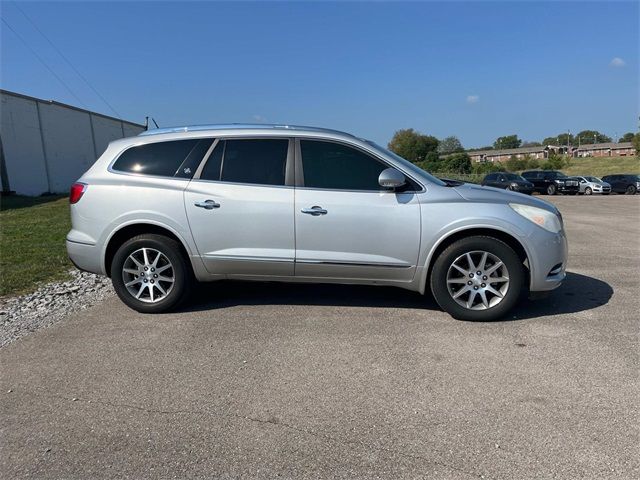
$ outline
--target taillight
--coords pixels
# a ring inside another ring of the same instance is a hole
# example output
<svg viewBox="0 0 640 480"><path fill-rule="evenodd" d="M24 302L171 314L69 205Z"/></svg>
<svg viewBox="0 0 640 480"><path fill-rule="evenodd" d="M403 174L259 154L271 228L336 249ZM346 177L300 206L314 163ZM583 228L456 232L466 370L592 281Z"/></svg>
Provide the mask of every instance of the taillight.
<svg viewBox="0 0 640 480"><path fill-rule="evenodd" d="M74 204L78 202L81 198L89 185L83 183L77 182L71 186L69 198L70 204Z"/></svg>

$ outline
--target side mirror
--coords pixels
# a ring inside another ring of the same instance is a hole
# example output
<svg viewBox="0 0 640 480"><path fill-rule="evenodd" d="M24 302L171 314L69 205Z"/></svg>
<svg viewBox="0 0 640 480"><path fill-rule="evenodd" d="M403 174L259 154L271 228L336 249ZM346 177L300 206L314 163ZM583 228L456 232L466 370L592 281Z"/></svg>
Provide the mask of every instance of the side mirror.
<svg viewBox="0 0 640 480"><path fill-rule="evenodd" d="M379 178L379 183L380 187L396 189L406 184L406 179L404 175L396 169L392 168L387 168L380 173Z"/></svg>

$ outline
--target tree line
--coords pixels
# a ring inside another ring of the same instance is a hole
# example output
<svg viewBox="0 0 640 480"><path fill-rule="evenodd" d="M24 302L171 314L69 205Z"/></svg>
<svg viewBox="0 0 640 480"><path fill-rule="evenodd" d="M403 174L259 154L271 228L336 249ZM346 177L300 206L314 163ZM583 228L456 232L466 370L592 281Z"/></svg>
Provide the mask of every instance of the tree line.
<svg viewBox="0 0 640 480"><path fill-rule="evenodd" d="M428 171L436 172L471 173L487 173L506 169L513 171L531 168L557 169L563 167L566 160L560 156L552 155L543 162L530 158L518 159L514 157L508 160L504 166L491 163L479 163L472 165L468 154L459 139L455 136L451 136L441 139L428 135L423 134L410 128L396 131L388 145L390 150ZM567 132L559 134L554 137L547 137L541 142L524 142L516 134L498 137L493 144L476 150L501 150L532 146L552 145L563 146L574 146L597 143L603 143L612 142L611 138L602 133L595 130L584 130L574 135ZM640 153L640 133L628 132L619 138L618 142L633 142L636 151Z"/></svg>

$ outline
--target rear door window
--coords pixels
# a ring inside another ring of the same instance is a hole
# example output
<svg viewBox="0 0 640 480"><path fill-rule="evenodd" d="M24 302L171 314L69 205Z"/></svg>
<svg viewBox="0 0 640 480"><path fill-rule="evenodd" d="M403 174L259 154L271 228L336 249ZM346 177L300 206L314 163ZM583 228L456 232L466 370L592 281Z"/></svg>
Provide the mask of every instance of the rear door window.
<svg viewBox="0 0 640 480"><path fill-rule="evenodd" d="M223 181L223 182L278 186L285 185L285 176L289 143L289 139L231 139L229 140L221 140L216 146L201 173L200 178L204 180Z"/></svg>
<svg viewBox="0 0 640 480"><path fill-rule="evenodd" d="M170 177L191 178L196 169L214 139L189 139L154 143L131 147L121 154L112 166L112 170L138 174Z"/></svg>

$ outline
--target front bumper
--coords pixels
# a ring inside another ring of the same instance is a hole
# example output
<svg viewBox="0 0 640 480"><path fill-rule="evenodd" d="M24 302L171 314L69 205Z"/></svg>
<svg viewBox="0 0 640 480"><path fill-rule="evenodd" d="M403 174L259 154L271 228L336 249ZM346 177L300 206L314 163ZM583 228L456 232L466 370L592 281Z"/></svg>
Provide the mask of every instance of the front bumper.
<svg viewBox="0 0 640 480"><path fill-rule="evenodd" d="M561 193L578 193L579 191L579 187L578 185L572 186L562 185L558 185L558 191Z"/></svg>
<svg viewBox="0 0 640 480"><path fill-rule="evenodd" d="M566 271L568 255L568 244L564 229L559 233L555 234L545 231L537 232L529 237L529 243L530 291L535 292L549 291L559 287L566 276Z"/></svg>

